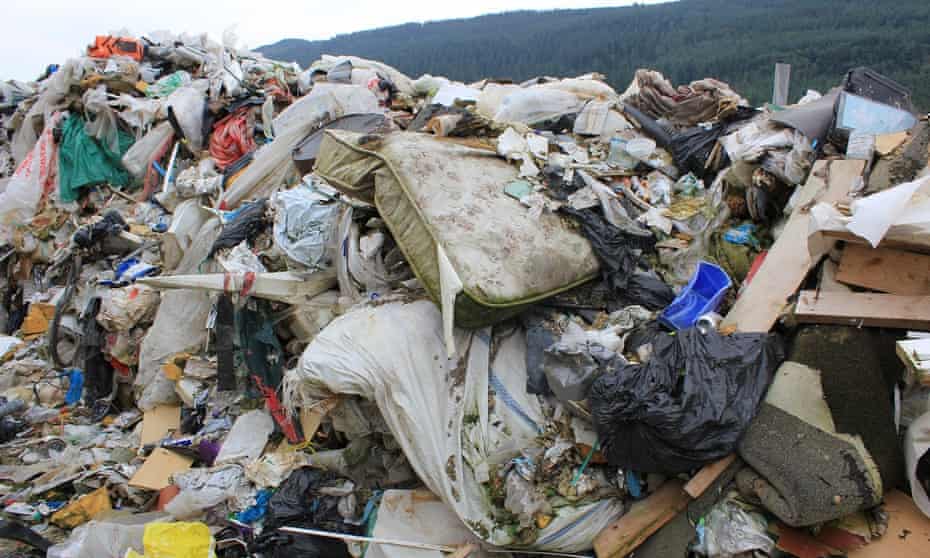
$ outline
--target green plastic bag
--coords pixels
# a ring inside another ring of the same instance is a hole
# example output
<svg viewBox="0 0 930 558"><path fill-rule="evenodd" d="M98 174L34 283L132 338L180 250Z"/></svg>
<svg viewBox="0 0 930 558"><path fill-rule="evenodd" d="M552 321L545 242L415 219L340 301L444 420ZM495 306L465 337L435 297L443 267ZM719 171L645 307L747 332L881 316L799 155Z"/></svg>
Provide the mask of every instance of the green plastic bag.
<svg viewBox="0 0 930 558"><path fill-rule="evenodd" d="M104 183L114 186L124 186L130 183L130 174L122 167L121 159L133 142L133 137L119 129L119 153L114 153L101 143L86 133L84 119L77 115L71 115L63 123L59 151L59 161L60 199L65 202L71 202L79 199L79 188Z"/></svg>
<svg viewBox="0 0 930 558"><path fill-rule="evenodd" d="M177 89L183 86L191 84L191 77L189 73L183 70L179 70L160 79L146 88L145 95L150 98L158 98L167 97Z"/></svg>

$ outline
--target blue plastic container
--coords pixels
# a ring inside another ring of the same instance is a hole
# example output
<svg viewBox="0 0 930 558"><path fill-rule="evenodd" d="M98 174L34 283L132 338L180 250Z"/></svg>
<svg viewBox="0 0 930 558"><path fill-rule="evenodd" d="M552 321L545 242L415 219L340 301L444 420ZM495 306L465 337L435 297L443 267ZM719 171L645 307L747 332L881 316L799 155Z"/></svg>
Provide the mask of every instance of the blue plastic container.
<svg viewBox="0 0 930 558"><path fill-rule="evenodd" d="M723 269L716 265L702 261L698 265L697 270L689 282L671 304L662 311L659 318L660 322L668 327L678 330L693 326L701 315L715 311L719 306L726 292L731 285L731 280Z"/></svg>

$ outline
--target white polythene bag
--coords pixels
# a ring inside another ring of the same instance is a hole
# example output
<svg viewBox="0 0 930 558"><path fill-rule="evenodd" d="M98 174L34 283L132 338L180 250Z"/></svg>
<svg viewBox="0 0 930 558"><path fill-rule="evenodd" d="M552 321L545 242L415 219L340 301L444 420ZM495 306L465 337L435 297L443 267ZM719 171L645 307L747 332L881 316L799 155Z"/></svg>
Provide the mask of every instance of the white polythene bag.
<svg viewBox="0 0 930 558"><path fill-rule="evenodd" d="M584 108L585 101L571 92L540 86L533 86L513 92L503 99L497 112L493 119L500 122L516 122L528 124L532 124L559 117L566 114L576 114Z"/></svg>
<svg viewBox="0 0 930 558"><path fill-rule="evenodd" d="M544 428L545 420L537 397L526 393L525 338L521 331L495 337L493 354L490 327L476 332L454 329L458 357L447 358L441 313L432 301L424 300L409 303L394 302L358 307L330 323L307 347L296 369L287 372L283 387L286 407L308 406L334 394L354 395L374 401L411 465L425 485L447 504L473 533L494 546L512 545L511 534L495 525L485 486L494 467L506 464L523 450L539 446L537 437ZM590 549L595 536L622 513L622 503L612 498L585 505L559 507L551 523L541 530L531 548L550 551L573 552Z"/></svg>

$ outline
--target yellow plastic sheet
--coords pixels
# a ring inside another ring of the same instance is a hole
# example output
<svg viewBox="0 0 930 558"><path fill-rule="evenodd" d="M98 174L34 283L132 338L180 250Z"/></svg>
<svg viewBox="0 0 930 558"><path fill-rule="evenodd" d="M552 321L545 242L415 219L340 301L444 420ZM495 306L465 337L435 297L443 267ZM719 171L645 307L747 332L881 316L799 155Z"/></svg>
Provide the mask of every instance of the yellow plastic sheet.
<svg viewBox="0 0 930 558"><path fill-rule="evenodd" d="M111 501L106 487L102 487L83 496L54 513L51 517L51 522L61 528L72 529L90 520L104 512L112 509Z"/></svg>
<svg viewBox="0 0 930 558"><path fill-rule="evenodd" d="M123 558L214 558L214 540L206 524L198 522L176 522L174 523L151 523L146 526L143 538L144 556L130 549Z"/></svg>

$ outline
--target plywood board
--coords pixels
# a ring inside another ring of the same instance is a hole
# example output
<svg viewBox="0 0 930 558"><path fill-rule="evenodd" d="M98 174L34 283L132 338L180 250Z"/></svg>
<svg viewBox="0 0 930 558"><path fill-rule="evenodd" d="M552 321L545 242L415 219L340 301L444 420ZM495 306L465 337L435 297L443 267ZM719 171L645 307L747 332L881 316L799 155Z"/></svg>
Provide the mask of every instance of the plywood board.
<svg viewBox="0 0 930 558"><path fill-rule="evenodd" d="M844 249L836 276L837 280L844 283L887 293L903 295L930 295L930 256L901 250L882 248L872 248L859 244L850 244Z"/></svg>
<svg viewBox="0 0 930 558"><path fill-rule="evenodd" d="M626 514L598 534L594 541L594 548L597 558L623 558L638 547L649 537L670 521L689 504L690 498L683 488L684 484L676 479L668 481L646 498L633 504Z"/></svg>
<svg viewBox="0 0 930 558"><path fill-rule="evenodd" d="M170 485L170 479L173 474L189 470L194 460L162 448L156 448L128 482L129 486L151 490L160 490Z"/></svg>
<svg viewBox="0 0 930 558"><path fill-rule="evenodd" d="M799 323L812 323L911 329L930 329L930 296L913 296L876 293L852 293L803 291L799 294L795 317Z"/></svg>
<svg viewBox="0 0 930 558"><path fill-rule="evenodd" d="M835 243L818 235L811 237L809 207L818 202L832 203L845 199L861 175L864 167L864 161L834 160L821 160L816 163L800 194L795 207L782 233L772 247L758 271L742 293L721 324L721 328L744 332L768 332L782 313L789 297L793 295L810 269Z"/></svg>
<svg viewBox="0 0 930 558"><path fill-rule="evenodd" d="M167 435L169 431L180 429L181 411L181 407L164 405L156 407L144 413L141 434L141 446L155 443L159 441Z"/></svg>
<svg viewBox="0 0 930 558"><path fill-rule="evenodd" d="M884 510L889 514L889 521L887 530L882 537L859 549L853 551L848 554L848 558L925 558L930 556L930 519L923 515L911 499L903 493L895 490L885 494Z"/></svg>

